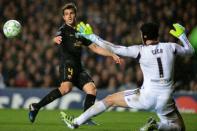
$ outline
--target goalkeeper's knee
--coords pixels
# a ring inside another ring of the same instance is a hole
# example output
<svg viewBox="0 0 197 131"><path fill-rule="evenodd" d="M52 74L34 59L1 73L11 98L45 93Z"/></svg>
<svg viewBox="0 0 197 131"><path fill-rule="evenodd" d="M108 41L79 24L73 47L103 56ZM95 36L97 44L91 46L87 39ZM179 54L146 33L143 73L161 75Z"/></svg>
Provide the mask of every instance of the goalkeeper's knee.
<svg viewBox="0 0 197 131"><path fill-rule="evenodd" d="M106 106L109 107L113 106L115 103L112 95L108 95L105 99L104 97L104 100L103 100Z"/></svg>

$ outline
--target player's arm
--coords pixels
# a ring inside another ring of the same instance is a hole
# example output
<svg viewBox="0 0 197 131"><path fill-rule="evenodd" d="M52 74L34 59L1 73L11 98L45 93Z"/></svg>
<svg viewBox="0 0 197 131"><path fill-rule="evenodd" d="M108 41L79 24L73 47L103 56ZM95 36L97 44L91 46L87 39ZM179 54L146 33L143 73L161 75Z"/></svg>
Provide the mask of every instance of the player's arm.
<svg viewBox="0 0 197 131"><path fill-rule="evenodd" d="M62 36L57 36L53 38L53 42L57 44L61 44L62 40Z"/></svg>
<svg viewBox="0 0 197 131"><path fill-rule="evenodd" d="M52 40L53 42L59 45L60 43L61 45L62 39L62 32L61 27L58 31L57 33L56 31L56 34L54 38Z"/></svg>
<svg viewBox="0 0 197 131"><path fill-rule="evenodd" d="M116 63L120 63L120 57L113 53L99 46L94 43L93 43L88 46L90 50L91 50L97 54L104 56L112 57Z"/></svg>
<svg viewBox="0 0 197 131"><path fill-rule="evenodd" d="M174 52L175 50L178 55L190 55L194 53L194 49L187 38L186 34L185 33L185 28L179 24L173 24L173 25L175 29L176 30L170 30L170 34L171 34L175 37L179 39L182 43L182 46L177 44L174 44L174 46L173 44Z"/></svg>
<svg viewBox="0 0 197 131"><path fill-rule="evenodd" d="M131 47L120 46L116 45L105 40L104 40L98 36L94 34L93 33L92 29L89 24L87 24L85 25L82 21L81 23L77 25L77 29L80 33L78 34L93 42L94 43L95 43L101 47L106 49L116 54L123 56L131 57L136 58L138 55L140 50L140 46L129 46Z"/></svg>

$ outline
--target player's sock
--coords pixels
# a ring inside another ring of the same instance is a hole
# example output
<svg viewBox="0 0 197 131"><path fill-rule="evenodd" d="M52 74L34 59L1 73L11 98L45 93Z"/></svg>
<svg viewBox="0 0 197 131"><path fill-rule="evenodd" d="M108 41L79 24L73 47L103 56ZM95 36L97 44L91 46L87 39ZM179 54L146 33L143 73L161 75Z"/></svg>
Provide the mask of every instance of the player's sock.
<svg viewBox="0 0 197 131"><path fill-rule="evenodd" d="M40 102L35 105L36 108L39 109L44 106L50 103L56 99L61 97L62 95L59 89L58 88L53 90L49 93L49 94L44 97Z"/></svg>
<svg viewBox="0 0 197 131"><path fill-rule="evenodd" d="M91 94L87 94L86 97L84 104L84 111L85 111L93 105L94 105L96 97L96 96Z"/></svg>
<svg viewBox="0 0 197 131"><path fill-rule="evenodd" d="M158 122L157 125L158 123L158 128L159 130L172 131L170 130L175 131L181 131L181 126L180 128L177 124L173 123L164 123Z"/></svg>
<svg viewBox="0 0 197 131"><path fill-rule="evenodd" d="M108 104L107 106L103 101L100 101L96 103L88 109L82 114L78 117L74 119L74 124L80 125L82 124L92 117L101 113L104 111L108 108Z"/></svg>

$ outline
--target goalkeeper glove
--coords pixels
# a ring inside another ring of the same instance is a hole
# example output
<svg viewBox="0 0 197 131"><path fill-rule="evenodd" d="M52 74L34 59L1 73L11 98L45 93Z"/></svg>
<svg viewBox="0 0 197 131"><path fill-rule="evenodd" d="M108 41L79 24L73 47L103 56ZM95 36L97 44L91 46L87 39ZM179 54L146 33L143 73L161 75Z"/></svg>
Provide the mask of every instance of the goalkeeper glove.
<svg viewBox="0 0 197 131"><path fill-rule="evenodd" d="M78 31L77 35L80 36L84 37L89 40L93 42L95 42L98 38L98 36L97 36L93 33L92 28L89 24L84 24L84 22L80 22L77 26L77 31Z"/></svg>
<svg viewBox="0 0 197 131"><path fill-rule="evenodd" d="M174 25L173 23L173 28L174 26L175 30L173 29L171 29L169 33L175 37L178 38L183 34L185 33L185 28L181 25L177 23L175 23Z"/></svg>
<svg viewBox="0 0 197 131"><path fill-rule="evenodd" d="M92 27L88 24L84 24L84 22L80 22L77 26L77 31L78 31L83 34L88 35L93 34Z"/></svg>

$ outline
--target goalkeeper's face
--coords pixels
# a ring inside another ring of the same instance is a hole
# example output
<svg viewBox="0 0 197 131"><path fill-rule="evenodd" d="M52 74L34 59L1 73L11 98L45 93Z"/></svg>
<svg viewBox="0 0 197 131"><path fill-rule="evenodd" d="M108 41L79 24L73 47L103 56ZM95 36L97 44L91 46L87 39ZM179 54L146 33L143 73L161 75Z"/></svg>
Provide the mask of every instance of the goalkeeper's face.
<svg viewBox="0 0 197 131"><path fill-rule="evenodd" d="M74 26L76 21L76 14L74 10L72 9L65 9L64 12L63 18L64 20L67 25Z"/></svg>
<svg viewBox="0 0 197 131"><path fill-rule="evenodd" d="M146 37L142 35L144 34L140 31L142 42L144 44L146 44L146 38L143 37Z"/></svg>

